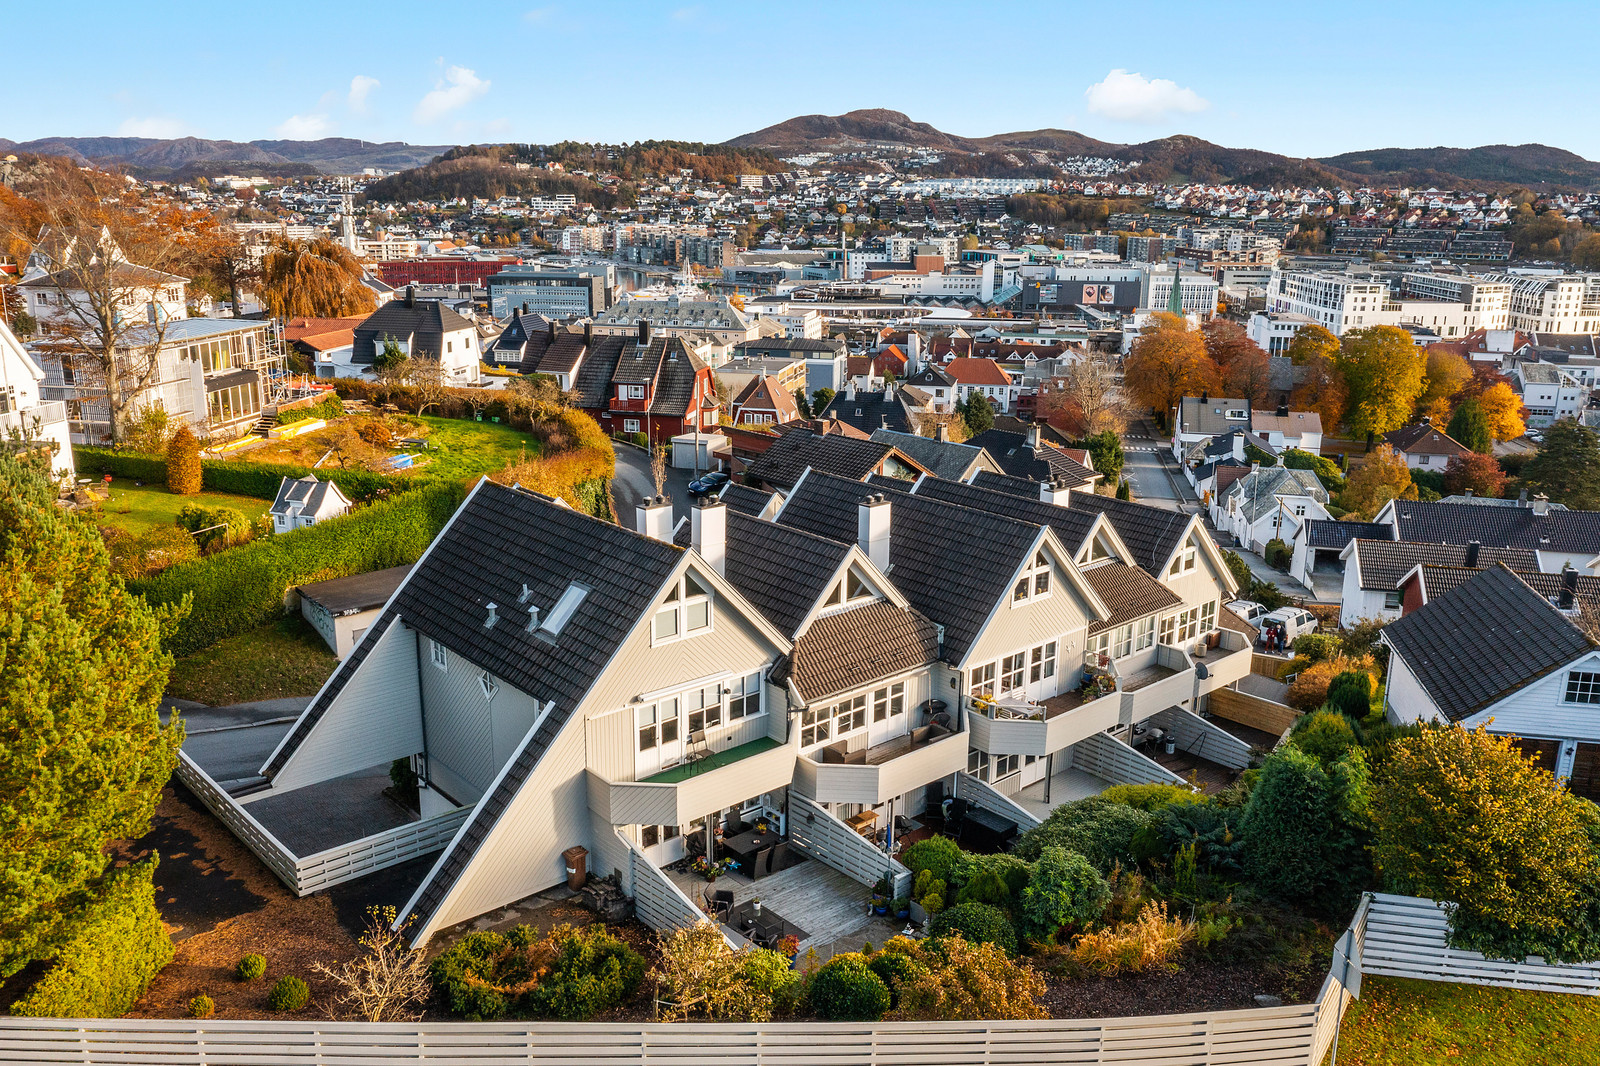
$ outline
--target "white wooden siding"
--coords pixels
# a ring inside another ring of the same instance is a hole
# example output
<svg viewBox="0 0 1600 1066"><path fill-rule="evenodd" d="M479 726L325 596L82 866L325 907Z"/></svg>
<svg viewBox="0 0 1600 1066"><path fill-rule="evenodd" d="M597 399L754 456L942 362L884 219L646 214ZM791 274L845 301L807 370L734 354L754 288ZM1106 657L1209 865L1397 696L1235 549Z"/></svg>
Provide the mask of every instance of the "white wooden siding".
<svg viewBox="0 0 1600 1066"><path fill-rule="evenodd" d="M1385 698L1391 718L1401 725L1443 717L1402 657L1397 654L1391 654L1389 672L1386 683Z"/></svg>
<svg viewBox="0 0 1600 1066"><path fill-rule="evenodd" d="M876 765L823 763L810 759L802 759L809 764L804 776L796 781L797 788L823 803L846 803L875 806L924 786L930 782L964 769L967 763L968 735L964 731L941 738L888 761Z"/></svg>
<svg viewBox="0 0 1600 1066"><path fill-rule="evenodd" d="M398 623L391 624L322 716L272 780L272 792L285 791L407 757L423 750L418 694L416 633Z"/></svg>
<svg viewBox="0 0 1600 1066"><path fill-rule="evenodd" d="M1178 746L1181 750L1234 770L1242 770L1250 766L1251 748L1249 744L1185 709L1174 708L1159 713L1152 718L1155 724L1174 735Z"/></svg>
<svg viewBox="0 0 1600 1066"><path fill-rule="evenodd" d="M964 666L980 665L1052 640L1058 641L1058 681L1064 667L1081 654L1087 625L1092 619L1089 606L1072 580L1068 578L1062 565L1052 557L1050 596L1013 607L1009 585L1000 593L1000 602L982 631L966 653Z"/></svg>
<svg viewBox="0 0 1600 1066"><path fill-rule="evenodd" d="M1600 653L1587 653L1465 720L1463 724L1470 728L1493 719L1490 728L1494 733L1557 739L1571 739L1591 743L1600 742L1600 709L1591 704L1567 703L1565 699L1567 676L1573 669L1600 673Z"/></svg>
<svg viewBox="0 0 1600 1066"><path fill-rule="evenodd" d="M1072 749L1072 766L1114 783L1139 784L1149 783L1187 785L1185 780L1111 736L1099 732L1079 742Z"/></svg>
<svg viewBox="0 0 1600 1066"><path fill-rule="evenodd" d="M819 805L804 797L790 792L788 825L790 841L798 850L869 887L875 885L886 873L890 876L895 896L908 896L911 885L910 871Z"/></svg>

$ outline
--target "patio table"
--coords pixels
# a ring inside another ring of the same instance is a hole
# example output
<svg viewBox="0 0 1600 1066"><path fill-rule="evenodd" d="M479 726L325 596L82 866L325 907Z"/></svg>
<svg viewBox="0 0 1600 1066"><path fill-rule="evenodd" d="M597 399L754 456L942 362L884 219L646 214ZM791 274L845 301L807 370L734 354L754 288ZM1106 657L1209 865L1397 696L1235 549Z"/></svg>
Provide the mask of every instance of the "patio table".
<svg viewBox="0 0 1600 1066"><path fill-rule="evenodd" d="M754 858L762 849L773 846L783 839L782 834L772 829L764 831L753 829L724 839L722 843L723 852L738 863L737 872L747 877L753 877L752 865Z"/></svg>

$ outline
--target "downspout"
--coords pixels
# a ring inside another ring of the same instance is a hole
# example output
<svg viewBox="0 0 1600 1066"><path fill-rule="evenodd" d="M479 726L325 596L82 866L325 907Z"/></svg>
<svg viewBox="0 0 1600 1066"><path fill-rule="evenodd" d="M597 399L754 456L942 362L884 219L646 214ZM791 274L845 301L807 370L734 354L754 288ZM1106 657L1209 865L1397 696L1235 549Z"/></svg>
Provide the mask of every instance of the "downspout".
<svg viewBox="0 0 1600 1066"><path fill-rule="evenodd" d="M431 787L431 765L428 754L429 748L425 706L421 651L422 634L414 629L416 640L416 665L418 689L418 704L423 746L422 756L423 766L427 773L422 780Z"/></svg>

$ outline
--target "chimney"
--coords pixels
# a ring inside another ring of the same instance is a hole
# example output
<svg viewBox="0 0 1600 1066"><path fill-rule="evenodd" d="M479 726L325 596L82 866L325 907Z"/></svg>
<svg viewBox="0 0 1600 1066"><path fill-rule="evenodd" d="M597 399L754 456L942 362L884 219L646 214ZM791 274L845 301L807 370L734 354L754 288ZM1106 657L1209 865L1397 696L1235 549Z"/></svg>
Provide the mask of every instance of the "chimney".
<svg viewBox="0 0 1600 1066"><path fill-rule="evenodd" d="M1548 514L1549 510L1549 500L1548 496L1542 493L1538 493L1533 498L1532 509L1534 514L1538 516L1544 516Z"/></svg>
<svg viewBox="0 0 1600 1066"><path fill-rule="evenodd" d="M521 312L524 314L528 314L530 310L530 306L527 301L523 301L521 305Z"/></svg>
<svg viewBox="0 0 1600 1066"><path fill-rule="evenodd" d="M1473 495L1473 490L1469 488L1464 490L1463 494L1463 498L1470 500Z"/></svg>
<svg viewBox="0 0 1600 1066"><path fill-rule="evenodd" d="M556 321L552 319L548 322L547 326L548 338L551 343L555 342L558 334L558 326Z"/></svg>
<svg viewBox="0 0 1600 1066"><path fill-rule="evenodd" d="M935 429L935 439L940 442L945 443L949 442L949 428L947 423L939 423Z"/></svg>
<svg viewBox="0 0 1600 1066"><path fill-rule="evenodd" d="M1562 580L1559 598L1559 606L1562 611L1573 611L1578 575L1578 571L1569 564L1562 570Z"/></svg>
<svg viewBox="0 0 1600 1066"><path fill-rule="evenodd" d="M1464 563L1465 568L1476 568L1478 564L1481 546L1479 541L1474 540L1469 542L1466 548Z"/></svg>
<svg viewBox="0 0 1600 1066"><path fill-rule="evenodd" d="M884 389L884 399L887 401L894 399L894 391L895 387L893 381L886 381Z"/></svg>
<svg viewBox="0 0 1600 1066"><path fill-rule="evenodd" d="M870 495L858 504L858 541L861 548L880 571L887 572L890 565L891 519L891 504L882 493Z"/></svg>
<svg viewBox="0 0 1600 1066"><path fill-rule="evenodd" d="M880 413L880 428L886 430L889 428L888 423L888 418L886 413Z"/></svg>
<svg viewBox="0 0 1600 1066"><path fill-rule="evenodd" d="M1278 417L1287 417L1289 413L1289 407L1285 404L1279 406L1276 413Z"/></svg>
<svg viewBox="0 0 1600 1066"><path fill-rule="evenodd" d="M665 495L646 499L636 509L636 532L665 543L672 543L672 509L671 502Z"/></svg>
<svg viewBox="0 0 1600 1066"><path fill-rule="evenodd" d="M406 307L410 308L415 307L415 285L408 285L406 288L405 300L404 301Z"/></svg>
<svg viewBox="0 0 1600 1066"><path fill-rule="evenodd" d="M1251 466L1251 472L1253 476L1259 474L1260 466L1259 461L1252 461Z"/></svg>
<svg viewBox="0 0 1600 1066"><path fill-rule="evenodd" d="M639 346L648 346L651 342L651 326L648 320L641 319L638 323L638 332L637 337Z"/></svg>
<svg viewBox="0 0 1600 1066"><path fill-rule="evenodd" d="M583 342L586 347L592 345L593 339L593 321L584 322L583 331Z"/></svg>
<svg viewBox="0 0 1600 1066"><path fill-rule="evenodd" d="M1202 404L1209 402L1208 390L1203 390L1201 395L1200 400Z"/></svg>
<svg viewBox="0 0 1600 1066"><path fill-rule="evenodd" d="M855 379L851 378L846 386L845 395L846 399L852 401L856 400L856 388Z"/></svg>
<svg viewBox="0 0 1600 1066"><path fill-rule="evenodd" d="M1245 439L1243 434L1235 432L1232 436L1232 453L1235 460L1242 462L1245 457Z"/></svg>
<svg viewBox="0 0 1600 1066"><path fill-rule="evenodd" d="M921 338L917 332L912 331L908 333L907 344L908 368L912 373L920 369Z"/></svg>
<svg viewBox="0 0 1600 1066"><path fill-rule="evenodd" d="M1527 507L1528 503L1528 491L1526 487L1521 489L1519 496L1519 506Z"/></svg>
<svg viewBox="0 0 1600 1066"><path fill-rule="evenodd" d="M1038 451L1041 447L1041 428L1038 423L1034 423L1029 426L1027 434L1027 446L1034 451Z"/></svg>
<svg viewBox="0 0 1600 1066"><path fill-rule="evenodd" d="M702 497L691 509L691 545L696 552L721 575L725 576L726 556L727 506L719 501Z"/></svg>
<svg viewBox="0 0 1600 1066"><path fill-rule="evenodd" d="M1069 483L1064 477L1059 479L1053 479L1040 483L1040 501L1062 507L1068 506L1070 494Z"/></svg>

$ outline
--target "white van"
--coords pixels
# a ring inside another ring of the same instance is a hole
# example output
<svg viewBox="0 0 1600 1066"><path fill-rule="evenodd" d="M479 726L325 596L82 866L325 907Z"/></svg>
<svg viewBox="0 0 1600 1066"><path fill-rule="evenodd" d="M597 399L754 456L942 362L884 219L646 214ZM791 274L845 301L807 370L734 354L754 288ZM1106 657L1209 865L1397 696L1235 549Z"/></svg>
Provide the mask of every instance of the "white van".
<svg viewBox="0 0 1600 1066"><path fill-rule="evenodd" d="M1316 631L1318 624L1316 617L1308 611L1294 607L1286 607L1265 615L1255 624L1264 633L1270 628L1280 631L1284 635L1280 645L1287 650L1298 636Z"/></svg>
<svg viewBox="0 0 1600 1066"><path fill-rule="evenodd" d="M1242 600L1227 602L1226 607L1255 628L1260 629L1260 622L1269 612L1265 606L1256 601Z"/></svg>

